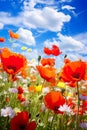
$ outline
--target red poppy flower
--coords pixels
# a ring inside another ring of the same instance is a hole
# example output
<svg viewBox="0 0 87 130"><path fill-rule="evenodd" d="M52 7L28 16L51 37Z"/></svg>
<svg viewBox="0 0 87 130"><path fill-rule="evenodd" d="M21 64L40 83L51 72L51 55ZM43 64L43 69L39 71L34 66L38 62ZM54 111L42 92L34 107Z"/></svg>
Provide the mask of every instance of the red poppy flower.
<svg viewBox="0 0 87 130"><path fill-rule="evenodd" d="M51 82L55 82L56 80L56 72L55 68L51 67L37 66L37 68L39 72L41 77L45 79L46 81Z"/></svg>
<svg viewBox="0 0 87 130"><path fill-rule="evenodd" d="M1 57L1 61L3 65L4 70L8 73L14 75L22 71L22 70L25 66L27 62L26 58L20 54L18 54L7 51L7 53L2 51ZM9 55L6 55L7 54Z"/></svg>
<svg viewBox="0 0 87 130"><path fill-rule="evenodd" d="M54 66L55 64L55 59L53 58L43 58L42 60L41 58L41 63L44 67L45 65Z"/></svg>
<svg viewBox="0 0 87 130"><path fill-rule="evenodd" d="M87 101L86 99L83 103L83 108L86 112L87 110Z"/></svg>
<svg viewBox="0 0 87 130"><path fill-rule="evenodd" d="M54 45L52 47L52 54L55 56L57 56L61 54L62 53L59 48L58 46Z"/></svg>
<svg viewBox="0 0 87 130"><path fill-rule="evenodd" d="M22 87L18 86L17 91L18 89L18 94L22 94L24 91Z"/></svg>
<svg viewBox="0 0 87 130"><path fill-rule="evenodd" d="M57 109L61 106L59 105L63 105L65 102L65 98L62 96L61 92L56 91L52 91L48 93L44 96L44 102L47 108L54 111L55 113L59 113L61 112Z"/></svg>
<svg viewBox="0 0 87 130"><path fill-rule="evenodd" d="M0 40L0 42L5 42L5 38L1 37Z"/></svg>
<svg viewBox="0 0 87 130"><path fill-rule="evenodd" d="M11 38L18 39L19 38L19 34L14 33L12 30L9 30L9 34Z"/></svg>
<svg viewBox="0 0 87 130"><path fill-rule="evenodd" d="M44 48L44 53L48 55L51 55L51 50L49 48L45 47Z"/></svg>
<svg viewBox="0 0 87 130"><path fill-rule="evenodd" d="M55 56L57 56L61 54L62 53L59 48L58 46L54 45L52 45L52 49L50 49L46 47L44 47L44 53L48 55L52 55L51 54Z"/></svg>
<svg viewBox="0 0 87 130"><path fill-rule="evenodd" d="M36 128L36 122L34 121L29 122L29 116L28 112L24 111L19 113L18 113L15 117L11 119L10 126L10 130L35 130Z"/></svg>
<svg viewBox="0 0 87 130"><path fill-rule="evenodd" d="M23 94L19 94L18 93L17 98L20 102L24 102L26 100Z"/></svg>
<svg viewBox="0 0 87 130"><path fill-rule="evenodd" d="M64 80L66 82L73 82L73 83L78 81L83 80L85 79L86 71L86 63L82 61L77 61L73 62L70 62L66 64L65 65L63 68L61 73L60 74L60 78Z"/></svg>

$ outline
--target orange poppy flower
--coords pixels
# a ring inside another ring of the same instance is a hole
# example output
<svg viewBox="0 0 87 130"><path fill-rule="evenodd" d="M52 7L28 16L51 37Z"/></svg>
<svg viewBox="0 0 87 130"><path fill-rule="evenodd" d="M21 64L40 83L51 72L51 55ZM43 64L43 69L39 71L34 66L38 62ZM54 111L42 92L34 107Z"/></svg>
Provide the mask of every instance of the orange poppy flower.
<svg viewBox="0 0 87 130"><path fill-rule="evenodd" d="M7 48L0 48L0 57L4 57L5 58L9 57L9 56L12 52Z"/></svg>
<svg viewBox="0 0 87 130"><path fill-rule="evenodd" d="M47 108L54 111L55 113L59 113L61 112L57 109L61 106L59 105L63 105L65 102L65 98L62 96L61 92L56 91L52 91L48 93L44 96L44 102Z"/></svg>
<svg viewBox="0 0 87 130"><path fill-rule="evenodd" d="M0 71L3 71L3 66L1 61L1 57L3 54L4 57L8 57L10 52L11 51L7 48L0 48Z"/></svg>
<svg viewBox="0 0 87 130"><path fill-rule="evenodd" d="M0 40L0 42L5 42L5 38L1 37Z"/></svg>
<svg viewBox="0 0 87 130"><path fill-rule="evenodd" d="M64 62L65 64L71 62L70 59L66 58L65 57Z"/></svg>
<svg viewBox="0 0 87 130"><path fill-rule="evenodd" d="M82 80L86 79L85 78L86 72L86 63L82 61L77 61L73 62L70 62L66 64L65 65L63 68L61 73L60 74L60 78L64 80L62 81L69 82L76 82Z"/></svg>
<svg viewBox="0 0 87 130"><path fill-rule="evenodd" d="M7 53L2 51L1 56L1 60L4 70L8 73L14 75L22 71L22 70L25 66L27 62L26 58L20 54L9 52L11 51L7 51ZM6 55L7 54L9 55Z"/></svg>
<svg viewBox="0 0 87 130"><path fill-rule="evenodd" d="M44 47L44 53L48 55L52 55L51 54L55 56L57 56L61 54L62 53L59 48L58 46L54 45L52 45L52 49L50 49L46 47Z"/></svg>
<svg viewBox="0 0 87 130"><path fill-rule="evenodd" d="M55 64L55 59L53 58L43 58L42 60L41 58L41 63L44 67L45 65L54 66Z"/></svg>
<svg viewBox="0 0 87 130"><path fill-rule="evenodd" d="M28 77L27 76L27 66L25 64L25 68L24 66L21 72L21 76L24 78Z"/></svg>
<svg viewBox="0 0 87 130"><path fill-rule="evenodd" d="M29 92L34 92L35 94L36 90L35 86L29 86L28 88Z"/></svg>
<svg viewBox="0 0 87 130"><path fill-rule="evenodd" d="M56 80L56 69L52 67L48 67L40 66L36 66L38 71L39 71L41 77L47 81L50 82L55 82Z"/></svg>
<svg viewBox="0 0 87 130"><path fill-rule="evenodd" d="M29 122L29 113L27 111L23 111L19 113L15 116L15 117L11 119L10 126L10 130L35 130L36 128L36 122L34 121Z"/></svg>
<svg viewBox="0 0 87 130"><path fill-rule="evenodd" d="M14 33L12 30L9 30L9 33L10 37L15 39L19 39L19 34Z"/></svg>

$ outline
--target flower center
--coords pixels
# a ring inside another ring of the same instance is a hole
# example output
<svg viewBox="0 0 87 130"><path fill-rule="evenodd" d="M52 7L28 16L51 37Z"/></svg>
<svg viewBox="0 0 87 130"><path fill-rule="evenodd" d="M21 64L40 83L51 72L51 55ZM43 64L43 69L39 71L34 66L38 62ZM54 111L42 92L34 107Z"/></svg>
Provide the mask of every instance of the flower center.
<svg viewBox="0 0 87 130"><path fill-rule="evenodd" d="M54 111L58 111L59 107L60 106L54 106Z"/></svg>
<svg viewBox="0 0 87 130"><path fill-rule="evenodd" d="M25 130L26 126L24 125L20 125L20 130Z"/></svg>
<svg viewBox="0 0 87 130"><path fill-rule="evenodd" d="M73 73L72 76L77 79L80 77L80 73Z"/></svg>
<svg viewBox="0 0 87 130"><path fill-rule="evenodd" d="M16 66L10 66L10 65L6 68L13 70L15 73L16 69Z"/></svg>

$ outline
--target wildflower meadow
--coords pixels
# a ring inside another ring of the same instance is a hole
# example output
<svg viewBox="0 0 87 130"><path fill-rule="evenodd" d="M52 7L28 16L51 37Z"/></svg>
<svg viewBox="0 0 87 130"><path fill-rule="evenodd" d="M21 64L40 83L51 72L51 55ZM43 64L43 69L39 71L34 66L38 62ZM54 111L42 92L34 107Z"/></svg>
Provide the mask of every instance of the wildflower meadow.
<svg viewBox="0 0 87 130"><path fill-rule="evenodd" d="M67 56L64 57L63 66L60 67L62 68L57 68L57 66L55 66L56 57L61 55L63 53L58 46L54 44L51 48L43 47L43 51L47 56L47 58L43 57L39 55L37 60L37 64L33 64L35 63L33 61L29 61L29 59L23 55L13 51L6 47L2 48L0 48L0 130L83 130L87 129L87 62L82 59L78 59L77 61L71 61L73 60L67 58ZM20 36L11 30L10 29L9 34L11 40L16 39L16 40L20 38ZM0 42L5 42L5 38L1 37Z"/></svg>

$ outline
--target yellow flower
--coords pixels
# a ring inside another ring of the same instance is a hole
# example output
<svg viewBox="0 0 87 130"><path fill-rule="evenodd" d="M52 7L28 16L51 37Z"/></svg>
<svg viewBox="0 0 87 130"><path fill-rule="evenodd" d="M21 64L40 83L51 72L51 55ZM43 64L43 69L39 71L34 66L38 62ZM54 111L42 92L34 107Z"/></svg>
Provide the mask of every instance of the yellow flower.
<svg viewBox="0 0 87 130"><path fill-rule="evenodd" d="M66 92L65 91L64 96L68 98L73 97L73 93L69 92L70 93Z"/></svg>
<svg viewBox="0 0 87 130"><path fill-rule="evenodd" d="M26 46L22 46L21 49L21 50L25 51L23 50L27 50L27 47Z"/></svg>
<svg viewBox="0 0 87 130"><path fill-rule="evenodd" d="M37 87L36 85L36 90L37 92L41 92L42 88L42 85L38 85Z"/></svg>
<svg viewBox="0 0 87 130"><path fill-rule="evenodd" d="M67 85L63 82L60 82L56 85L60 88L64 88L65 89Z"/></svg>
<svg viewBox="0 0 87 130"><path fill-rule="evenodd" d="M33 63L36 61L34 58L30 61Z"/></svg>
<svg viewBox="0 0 87 130"><path fill-rule="evenodd" d="M30 48L27 49L28 52L32 52L32 49Z"/></svg>

